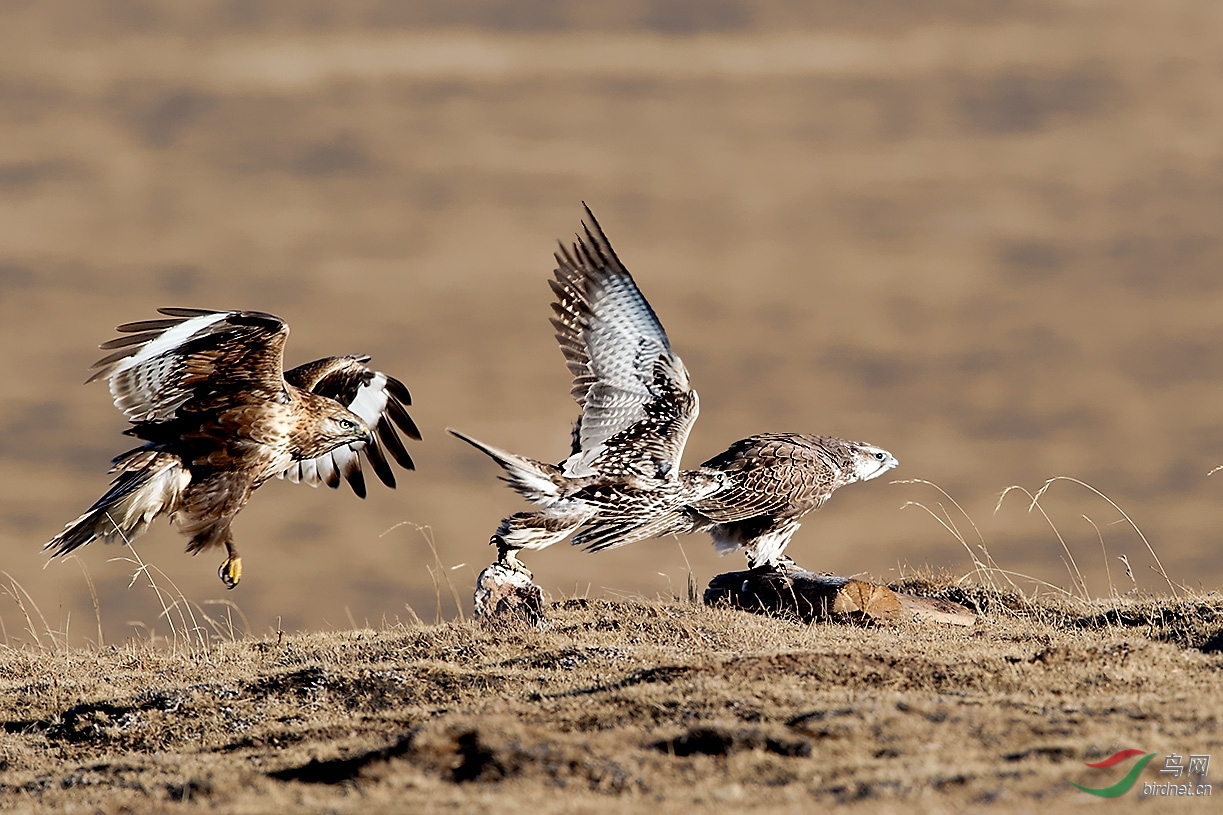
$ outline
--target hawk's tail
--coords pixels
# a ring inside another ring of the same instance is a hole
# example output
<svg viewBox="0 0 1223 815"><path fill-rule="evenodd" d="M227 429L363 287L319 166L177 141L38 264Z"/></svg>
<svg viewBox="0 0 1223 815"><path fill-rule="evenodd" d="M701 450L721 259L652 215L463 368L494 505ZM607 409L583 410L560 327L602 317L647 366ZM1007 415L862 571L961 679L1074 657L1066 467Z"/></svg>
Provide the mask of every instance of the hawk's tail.
<svg viewBox="0 0 1223 815"><path fill-rule="evenodd" d="M494 459L507 474L502 478L519 494L536 504L549 504L560 498L560 490L564 480L559 467L525 457L485 444L454 429L446 428L449 433L475 447Z"/></svg>
<svg viewBox="0 0 1223 815"><path fill-rule="evenodd" d="M111 471L116 476L107 492L85 513L67 525L64 531L47 543L43 549L53 549L52 556L64 555L96 539L109 543L118 540L129 542L143 533L155 518L175 510L190 479L178 456L145 448L136 448L116 458Z"/></svg>

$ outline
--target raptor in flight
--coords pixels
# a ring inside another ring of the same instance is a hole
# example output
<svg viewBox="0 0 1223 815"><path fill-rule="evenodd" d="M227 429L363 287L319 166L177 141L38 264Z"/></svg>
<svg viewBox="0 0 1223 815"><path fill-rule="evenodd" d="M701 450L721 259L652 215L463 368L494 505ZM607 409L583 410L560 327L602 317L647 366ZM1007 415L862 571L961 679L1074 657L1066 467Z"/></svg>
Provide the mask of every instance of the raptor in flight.
<svg viewBox="0 0 1223 815"><path fill-rule="evenodd" d="M169 516L188 540L189 554L224 545L228 555L218 571L226 587L233 588L241 579L241 563L230 526L255 489L273 477L337 488L343 477L359 497L365 497L363 457L386 486L396 486L388 456L407 470L415 467L395 427L414 440L421 436L404 407L411 404L409 392L400 381L365 366L370 357L355 355L323 358L283 372L283 349L289 329L285 321L264 312L165 308L165 318L119 325L121 336L100 346L113 352L97 362L91 381L106 378L116 406L133 424L125 433L146 442L114 459L112 486L92 507L44 546L62 556L96 539L132 541L159 516Z"/></svg>

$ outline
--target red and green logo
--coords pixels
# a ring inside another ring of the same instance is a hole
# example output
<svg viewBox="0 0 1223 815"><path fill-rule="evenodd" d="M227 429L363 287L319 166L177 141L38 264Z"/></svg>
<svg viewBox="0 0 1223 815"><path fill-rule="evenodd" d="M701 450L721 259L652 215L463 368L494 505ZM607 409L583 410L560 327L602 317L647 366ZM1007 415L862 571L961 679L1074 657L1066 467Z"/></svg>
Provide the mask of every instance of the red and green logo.
<svg viewBox="0 0 1223 815"><path fill-rule="evenodd" d="M1121 796L1130 790L1149 761L1155 757L1156 753L1146 753L1142 750L1136 749L1127 749L1116 753L1101 761L1093 763L1086 763L1086 766L1096 769L1107 769L1138 755L1142 756L1122 779L1113 785L1102 788L1090 788L1071 782L1073 786L1084 792L1100 797L1111 798Z"/></svg>

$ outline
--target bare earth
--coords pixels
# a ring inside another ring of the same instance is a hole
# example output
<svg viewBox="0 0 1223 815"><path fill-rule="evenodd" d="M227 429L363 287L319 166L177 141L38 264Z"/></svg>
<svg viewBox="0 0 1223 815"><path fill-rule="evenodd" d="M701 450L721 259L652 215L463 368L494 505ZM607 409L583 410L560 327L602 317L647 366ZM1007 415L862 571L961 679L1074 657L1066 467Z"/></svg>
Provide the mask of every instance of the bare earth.
<svg viewBox="0 0 1223 815"><path fill-rule="evenodd" d="M693 807L802 812L848 803L869 811L1039 811L1102 802L1070 786L1108 787L1124 773L1084 767L1126 748L1158 753L1139 780L1159 784L1164 754L1223 754L1223 599L1026 603L1011 595L915 582L917 590L958 600L984 613L975 626L804 624L683 602L566 599L551 607L551 629L489 632L465 622L187 643L158 649L138 644L98 650L0 649L0 806L9 811L79 808L100 812L286 811L373 812L477 811L524 812L693 811ZM1163 800L1162 812L1217 811L1217 799ZM1141 785L1109 803L1110 811L1139 810Z"/></svg>

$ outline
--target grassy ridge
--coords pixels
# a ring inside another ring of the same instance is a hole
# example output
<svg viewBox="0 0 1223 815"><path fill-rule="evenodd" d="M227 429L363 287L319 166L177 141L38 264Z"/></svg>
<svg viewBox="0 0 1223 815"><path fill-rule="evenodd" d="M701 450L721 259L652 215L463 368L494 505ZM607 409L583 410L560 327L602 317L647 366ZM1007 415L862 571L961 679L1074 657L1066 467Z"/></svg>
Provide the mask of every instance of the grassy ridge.
<svg viewBox="0 0 1223 815"><path fill-rule="evenodd" d="M806 625L680 602L566 600L553 605L548 631L488 632L469 622L249 638L169 650L139 643L94 650L9 648L0 651L0 706L5 734L0 760L0 808L26 811L74 805L105 811L163 811L169 804L243 812L298 808L341 812L426 811L494 805L509 813L651 809L667 812L713 805L799 811L848 801L883 810L995 808L999 811L1086 801L1068 782L1102 786L1117 779L1082 765L1131 746L1158 753L1220 753L1223 599L1213 596L1177 600L1035 601L1004 593L914 581L905 588L966 601L984 614L972 629L913 624L898 626ZM1137 791L1113 804L1137 805ZM1143 774L1157 781L1160 760Z"/></svg>

